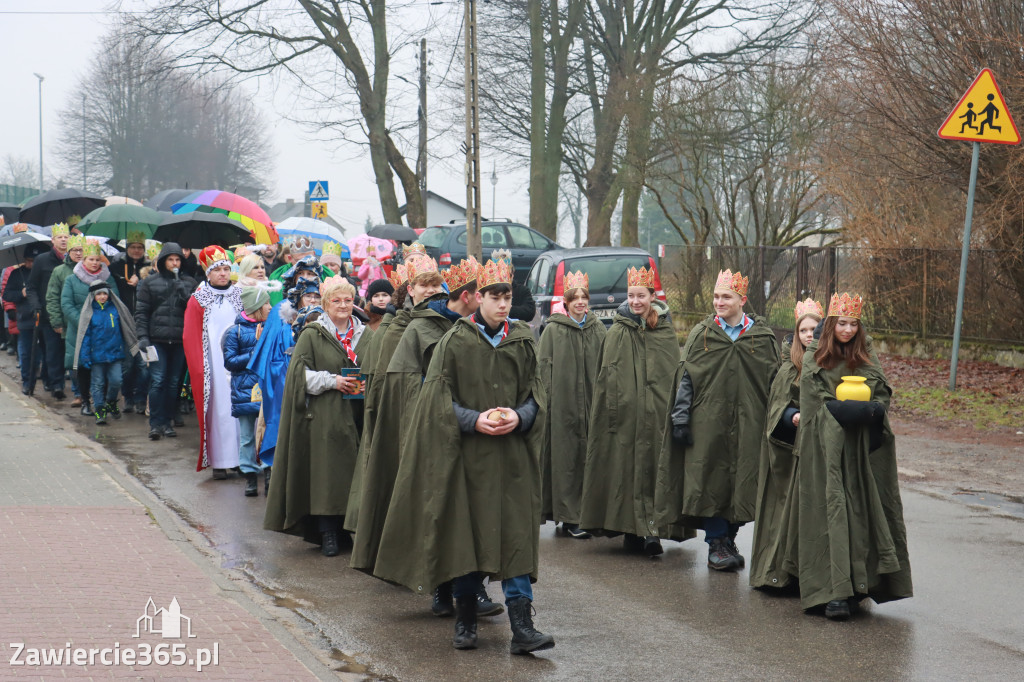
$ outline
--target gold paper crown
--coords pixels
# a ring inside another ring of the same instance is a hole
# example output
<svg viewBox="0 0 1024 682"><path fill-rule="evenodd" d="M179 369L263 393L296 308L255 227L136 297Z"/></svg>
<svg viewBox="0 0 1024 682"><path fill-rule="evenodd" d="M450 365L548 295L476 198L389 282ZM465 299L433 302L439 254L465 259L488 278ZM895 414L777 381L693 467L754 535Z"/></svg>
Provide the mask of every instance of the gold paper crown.
<svg viewBox="0 0 1024 682"><path fill-rule="evenodd" d="M477 280L479 289L498 284L511 284L513 280L513 273L509 263L502 261L489 260L480 270Z"/></svg>
<svg viewBox="0 0 1024 682"><path fill-rule="evenodd" d="M20 233L28 231L28 224L19 222L12 225L12 233Z"/></svg>
<svg viewBox="0 0 1024 682"><path fill-rule="evenodd" d="M52 226L51 233L51 237L64 236L68 236L70 233L70 229L68 223L57 223Z"/></svg>
<svg viewBox="0 0 1024 682"><path fill-rule="evenodd" d="M655 269L651 268L649 271L646 267L642 267L638 270L634 267L630 267L627 272L627 287L645 287L651 289L655 288Z"/></svg>
<svg viewBox="0 0 1024 682"><path fill-rule="evenodd" d="M453 265L447 270L443 271L442 275L451 293L477 280L480 272L480 265L473 256L469 256L467 259L463 259L459 264Z"/></svg>
<svg viewBox="0 0 1024 682"><path fill-rule="evenodd" d="M88 238L83 248L83 257L94 256L101 256L102 254L101 246L99 240Z"/></svg>
<svg viewBox="0 0 1024 682"><path fill-rule="evenodd" d="M333 241L329 241L324 243L322 250L322 255L332 255L340 258L342 251L341 244Z"/></svg>
<svg viewBox="0 0 1024 682"><path fill-rule="evenodd" d="M248 248L244 245L235 248L233 255L233 263L240 263L243 258L251 253Z"/></svg>
<svg viewBox="0 0 1024 682"><path fill-rule="evenodd" d="M403 245L402 250L403 260L407 260L411 257L421 255L425 256L428 255L425 246L419 242L414 242L409 245Z"/></svg>
<svg viewBox="0 0 1024 682"><path fill-rule="evenodd" d="M394 267L392 271L388 275L388 280L396 290L408 281L407 268L405 264L399 264Z"/></svg>
<svg viewBox="0 0 1024 682"><path fill-rule="evenodd" d="M859 319L861 318L863 306L863 299L858 295L853 296L845 292L841 295L835 292L831 298L828 311L828 317L849 317Z"/></svg>
<svg viewBox="0 0 1024 682"><path fill-rule="evenodd" d="M162 243L154 241L146 245L146 256L150 261L154 261L158 258L160 251L162 247Z"/></svg>
<svg viewBox="0 0 1024 682"><path fill-rule="evenodd" d="M131 231L127 233L126 240L126 245L134 243L139 243L144 244L146 239L145 233L141 231Z"/></svg>
<svg viewBox="0 0 1024 682"><path fill-rule="evenodd" d="M423 274L434 273L438 273L438 266L435 260L429 256L423 255L405 264L407 280L410 282L418 276Z"/></svg>
<svg viewBox="0 0 1024 682"><path fill-rule="evenodd" d="M563 277L563 290L568 291L572 289L582 289L589 290L589 277L586 273L578 272L570 272Z"/></svg>
<svg viewBox="0 0 1024 682"><path fill-rule="evenodd" d="M823 307L820 302L818 302L808 297L807 299L796 304L794 313L796 321L807 314L814 315L820 318L824 317Z"/></svg>
<svg viewBox="0 0 1024 682"><path fill-rule="evenodd" d="M728 269L719 272L715 287L716 290L721 289L731 290L741 296L746 296L749 288L749 278L743 277L739 270L735 273Z"/></svg>
<svg viewBox="0 0 1024 682"><path fill-rule="evenodd" d="M71 235L68 241L67 248L69 251L76 248L84 248L86 244L86 239L85 235Z"/></svg>
<svg viewBox="0 0 1024 682"><path fill-rule="evenodd" d="M228 254L224 248L217 245L211 245L206 247L199 253L198 258L200 264L207 273L214 267L221 264L230 264L230 259Z"/></svg>

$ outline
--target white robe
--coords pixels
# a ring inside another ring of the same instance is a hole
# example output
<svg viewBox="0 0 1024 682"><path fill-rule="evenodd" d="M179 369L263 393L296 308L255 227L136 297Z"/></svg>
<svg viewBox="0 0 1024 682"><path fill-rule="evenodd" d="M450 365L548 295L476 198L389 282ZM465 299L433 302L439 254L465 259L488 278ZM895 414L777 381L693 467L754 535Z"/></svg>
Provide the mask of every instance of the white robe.
<svg viewBox="0 0 1024 682"><path fill-rule="evenodd" d="M204 352L208 354L210 374L210 393L205 422L207 430L207 444L210 467L218 469L229 469L239 466L239 436L238 421L231 415L231 375L224 365L222 340L226 331L235 324L237 313L226 295L217 295L212 304L205 309L208 342Z"/></svg>

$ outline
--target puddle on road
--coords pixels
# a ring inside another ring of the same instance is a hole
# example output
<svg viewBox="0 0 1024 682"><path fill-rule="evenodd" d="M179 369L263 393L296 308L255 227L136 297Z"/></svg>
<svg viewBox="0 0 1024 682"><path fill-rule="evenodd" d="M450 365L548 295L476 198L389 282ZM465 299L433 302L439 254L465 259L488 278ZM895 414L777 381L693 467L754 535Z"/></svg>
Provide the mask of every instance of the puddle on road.
<svg viewBox="0 0 1024 682"><path fill-rule="evenodd" d="M397 682L397 679L391 676L382 676L375 673L366 665L360 663L353 657L343 652L336 648L331 648L330 658L342 664L332 669L338 672L362 675L367 676L363 679L375 682Z"/></svg>
<svg viewBox="0 0 1024 682"><path fill-rule="evenodd" d="M997 494L972 491L957 491L953 493L957 501L971 505L984 507L1005 514L1019 518L1024 519L1024 502Z"/></svg>

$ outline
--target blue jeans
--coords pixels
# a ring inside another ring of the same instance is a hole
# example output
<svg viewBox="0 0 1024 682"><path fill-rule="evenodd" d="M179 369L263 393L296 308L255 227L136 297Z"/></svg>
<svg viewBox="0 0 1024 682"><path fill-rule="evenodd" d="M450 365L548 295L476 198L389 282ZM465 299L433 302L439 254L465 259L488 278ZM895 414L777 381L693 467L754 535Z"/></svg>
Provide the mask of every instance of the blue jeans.
<svg viewBox="0 0 1024 682"><path fill-rule="evenodd" d="M129 353L122 364L122 392L125 398L126 404L145 405L148 390L149 378L149 369L147 364L140 354L133 356Z"/></svg>
<svg viewBox="0 0 1024 682"><path fill-rule="evenodd" d="M502 588L506 604L515 599L523 597L533 601L532 585L529 574L502 580ZM482 586L483 574L475 572L460 577L453 580L453 595L456 599L463 596L476 595Z"/></svg>
<svg viewBox="0 0 1024 682"><path fill-rule="evenodd" d="M65 358L65 342L58 333L54 331L50 324L40 322L40 337L45 354L44 377L44 386L49 392L64 388Z"/></svg>
<svg viewBox="0 0 1024 682"><path fill-rule="evenodd" d="M33 334L32 330L22 330L17 336L18 347L17 345L23 389L28 390L33 378L39 371L42 363L43 349L38 345L36 349L35 366L30 370L30 362L33 338Z"/></svg>
<svg viewBox="0 0 1024 682"><path fill-rule="evenodd" d="M180 379L185 366L185 357L182 344L153 343L159 358L149 366L150 374L149 398L150 418L149 423L151 428L162 428L170 426L173 415L177 405L177 393Z"/></svg>
<svg viewBox="0 0 1024 682"><path fill-rule="evenodd" d="M94 409L98 410L107 403L116 403L122 382L122 368L121 361L102 363L93 363L91 367L90 392Z"/></svg>
<svg viewBox="0 0 1024 682"><path fill-rule="evenodd" d="M258 414L247 414L236 417L239 423L240 444L239 449L240 470L244 474L260 472L265 467L256 461L255 442L255 430Z"/></svg>
<svg viewBox="0 0 1024 682"><path fill-rule="evenodd" d="M705 532L705 540L710 544L711 540L725 538L735 539L739 529L744 524L736 524L728 522L727 520L719 517L704 517L703 528Z"/></svg>

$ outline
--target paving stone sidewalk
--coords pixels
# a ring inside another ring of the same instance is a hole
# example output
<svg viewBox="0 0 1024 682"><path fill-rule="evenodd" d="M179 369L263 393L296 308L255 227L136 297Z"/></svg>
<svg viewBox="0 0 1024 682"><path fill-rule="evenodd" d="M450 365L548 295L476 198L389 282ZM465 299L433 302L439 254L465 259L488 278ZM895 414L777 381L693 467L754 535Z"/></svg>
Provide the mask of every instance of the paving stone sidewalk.
<svg viewBox="0 0 1024 682"><path fill-rule="evenodd" d="M163 509L147 508L146 504L158 505L115 471L98 446L77 433L37 401L22 396L14 382L0 376L0 650L0 679L47 680L69 678L302 680L339 679L277 622L223 577L191 543Z"/></svg>

